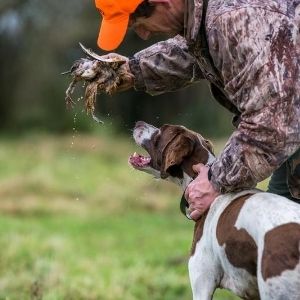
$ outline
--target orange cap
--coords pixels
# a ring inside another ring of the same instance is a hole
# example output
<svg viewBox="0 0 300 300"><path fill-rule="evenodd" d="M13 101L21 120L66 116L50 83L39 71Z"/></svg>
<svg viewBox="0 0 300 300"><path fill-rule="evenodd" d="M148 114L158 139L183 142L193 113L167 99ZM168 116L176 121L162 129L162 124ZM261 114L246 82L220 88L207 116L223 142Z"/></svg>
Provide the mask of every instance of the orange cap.
<svg viewBox="0 0 300 300"><path fill-rule="evenodd" d="M100 30L97 43L99 47L107 51L110 51L115 49L120 45L124 38L127 30L130 16L136 9L140 3L141 3L145 0L95 0L96 7L102 15L102 23L100 27Z"/></svg>

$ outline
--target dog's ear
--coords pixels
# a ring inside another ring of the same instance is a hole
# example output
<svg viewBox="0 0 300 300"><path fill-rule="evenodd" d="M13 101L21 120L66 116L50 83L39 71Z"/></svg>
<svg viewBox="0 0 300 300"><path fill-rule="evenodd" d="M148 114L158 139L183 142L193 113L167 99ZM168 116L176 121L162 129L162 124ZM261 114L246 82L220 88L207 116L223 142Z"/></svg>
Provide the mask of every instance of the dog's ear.
<svg viewBox="0 0 300 300"><path fill-rule="evenodd" d="M195 142L189 137L183 134L178 134L167 146L164 150L162 154L161 174L161 178L164 179L170 175L178 177L183 177L182 169L179 167L182 163L185 157L189 156L193 153L194 147Z"/></svg>

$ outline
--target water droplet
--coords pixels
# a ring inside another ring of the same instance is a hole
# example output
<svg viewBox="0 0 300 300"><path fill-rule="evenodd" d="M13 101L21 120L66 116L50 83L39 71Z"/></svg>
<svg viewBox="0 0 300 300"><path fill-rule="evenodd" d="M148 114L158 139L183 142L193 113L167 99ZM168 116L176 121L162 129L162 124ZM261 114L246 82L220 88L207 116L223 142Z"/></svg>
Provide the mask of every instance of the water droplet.
<svg viewBox="0 0 300 300"><path fill-rule="evenodd" d="M92 115L93 120L94 120L98 123L104 124L104 122L98 118L98 117L93 114Z"/></svg>

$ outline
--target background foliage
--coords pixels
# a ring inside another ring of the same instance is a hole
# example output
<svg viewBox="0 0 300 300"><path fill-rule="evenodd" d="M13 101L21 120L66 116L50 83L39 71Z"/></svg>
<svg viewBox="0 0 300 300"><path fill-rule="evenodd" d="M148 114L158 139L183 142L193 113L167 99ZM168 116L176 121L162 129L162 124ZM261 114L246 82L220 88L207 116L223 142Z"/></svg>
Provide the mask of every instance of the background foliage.
<svg viewBox="0 0 300 300"><path fill-rule="evenodd" d="M209 90L204 83L170 94L155 97L131 91L112 97L98 96L97 113L106 123L101 127L82 112L83 104L79 103L74 111L65 111L64 94L70 78L61 76L61 72L68 70L72 63L82 56L78 41L96 50L96 41L100 21L99 14L94 8L92 1L82 0L0 0L0 238L0 299L76 299L133 300L142 299L161 300L192 299L186 266L192 237L193 224L185 220L178 211L178 203L181 193L176 187L152 180L147 175L139 174L127 167L127 158L136 148L131 137L131 130L136 120L144 120L158 126L164 123L179 123L198 131L209 138L218 138L215 142L219 150L232 129L230 120L231 116L211 99ZM150 44L141 41L130 32L119 52L129 56ZM219 290L214 299L235 299L232 295ZM78 88L77 98L84 92Z"/></svg>
<svg viewBox="0 0 300 300"><path fill-rule="evenodd" d="M65 110L64 93L70 79L59 74L69 69L73 61L83 56L78 44L79 41L101 54L105 54L96 47L96 42L100 21L99 13L91 1L83 0L69 0L65 1L51 0L2 0L0 4L0 101L0 130L26 131L33 129L61 132L69 131L72 127L73 115ZM116 126L118 130L124 132L140 119L159 125L165 123L180 123L197 130L210 136L217 136L228 135L232 129L229 114L211 99L207 84L204 82L192 87L173 93L152 97L144 93L131 91L112 97L98 96L98 113L102 118L106 118ZM127 38L118 52L128 56L154 42L142 42L134 33L129 32ZM78 113L78 130L89 130L89 124L81 113ZM84 92L79 89L78 96ZM82 106L78 110L81 112Z"/></svg>
<svg viewBox="0 0 300 300"><path fill-rule="evenodd" d="M103 127L94 135L79 134L59 136L49 135L28 135L21 138L0 138L0 163L0 299L11 300L29 299L34 300L151 300L176 300L191 299L191 291L188 276L187 264L193 235L193 223L182 216L179 210L179 200L182 192L173 184L152 179L149 175L140 173L128 167L126 161L129 154L140 150L126 138L112 139L107 127ZM227 292L219 290L213 300L230 300L237 299Z"/></svg>

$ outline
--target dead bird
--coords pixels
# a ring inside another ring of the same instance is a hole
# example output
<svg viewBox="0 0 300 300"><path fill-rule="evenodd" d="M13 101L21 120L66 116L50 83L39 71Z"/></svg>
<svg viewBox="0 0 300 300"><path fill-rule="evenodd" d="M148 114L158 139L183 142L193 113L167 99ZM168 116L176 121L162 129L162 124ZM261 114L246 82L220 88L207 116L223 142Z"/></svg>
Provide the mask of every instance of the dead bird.
<svg viewBox="0 0 300 300"><path fill-rule="evenodd" d="M71 96L75 88L77 83L83 81L86 88L84 97L85 109L87 113L91 115L95 120L100 122L94 114L97 94L103 92L110 95L114 94L117 90L117 87L121 84L123 79L133 75L127 73L125 69L120 67L127 61L123 60L119 60L112 58L104 58L93 52L92 50L88 49L79 43L80 47L87 56L86 58L82 58L74 62L70 70L61 74L70 74L73 78L73 79L66 91L66 102L67 108L73 107L75 103Z"/></svg>

